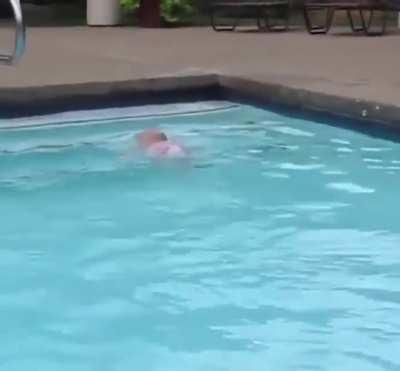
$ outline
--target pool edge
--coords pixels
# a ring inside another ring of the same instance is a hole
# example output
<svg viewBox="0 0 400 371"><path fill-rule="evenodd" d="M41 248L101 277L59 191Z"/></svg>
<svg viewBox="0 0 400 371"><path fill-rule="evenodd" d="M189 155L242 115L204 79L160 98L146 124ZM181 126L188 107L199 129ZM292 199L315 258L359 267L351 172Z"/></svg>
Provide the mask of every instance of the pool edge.
<svg viewBox="0 0 400 371"><path fill-rule="evenodd" d="M107 82L88 82L77 84L36 86L21 88L0 88L0 106L2 118L19 117L60 112L63 111L98 108L106 106L111 107L144 105L150 103L170 103L178 101L191 101L208 97L212 99L221 99L218 76L214 74L195 74L197 75L174 76L165 76L152 78Z"/></svg>
<svg viewBox="0 0 400 371"><path fill-rule="evenodd" d="M219 75L219 82L223 95L228 99L236 101L244 101L260 105L267 105L278 106L299 111L303 113L320 114L324 114L334 117L357 121L358 123L375 124L400 131L400 106L396 106L379 102L346 97L342 96L329 94L311 90L298 88L286 85L269 82L261 82L246 78L224 75Z"/></svg>
<svg viewBox="0 0 400 371"><path fill-rule="evenodd" d="M1 116L5 118L40 114L85 108L94 108L102 106L141 105L148 103L159 103L208 99L225 99L266 106L280 106L308 113L325 114L335 117L354 120L358 122L378 124L383 127L400 130L400 106L324 93L273 82L262 82L247 78L214 73L199 74L178 76L164 76L131 80L107 82L89 82L78 84L38 86L19 88L0 88L0 102Z"/></svg>

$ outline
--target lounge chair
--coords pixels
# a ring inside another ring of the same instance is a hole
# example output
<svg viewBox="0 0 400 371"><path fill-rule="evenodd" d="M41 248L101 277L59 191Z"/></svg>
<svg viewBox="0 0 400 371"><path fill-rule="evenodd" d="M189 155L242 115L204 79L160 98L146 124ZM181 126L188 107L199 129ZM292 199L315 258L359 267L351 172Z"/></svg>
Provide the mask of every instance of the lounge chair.
<svg viewBox="0 0 400 371"><path fill-rule="evenodd" d="M215 31L234 31L239 24L239 21L243 14L251 14L256 20L258 30L263 31L285 31L289 28L290 6L290 0L230 0L226 1L220 1L214 2L211 6L211 25ZM228 13L234 20L229 24L222 24L218 22L219 15ZM271 21L273 11L279 12L283 20L283 24L272 24Z"/></svg>
<svg viewBox="0 0 400 371"><path fill-rule="evenodd" d="M342 11L346 12L350 27L353 32L363 32L368 35L381 35L385 34L389 14L393 11L398 11L395 2L390 3L384 0L306 0L304 7L304 16L307 29L310 34L324 34L328 33L333 24L334 16L336 11ZM313 24L311 14L316 12L321 13L323 11L325 22L321 24ZM378 28L377 30L373 30L375 16L377 12L383 13L380 21L375 22ZM359 16L359 24L356 24L355 14Z"/></svg>

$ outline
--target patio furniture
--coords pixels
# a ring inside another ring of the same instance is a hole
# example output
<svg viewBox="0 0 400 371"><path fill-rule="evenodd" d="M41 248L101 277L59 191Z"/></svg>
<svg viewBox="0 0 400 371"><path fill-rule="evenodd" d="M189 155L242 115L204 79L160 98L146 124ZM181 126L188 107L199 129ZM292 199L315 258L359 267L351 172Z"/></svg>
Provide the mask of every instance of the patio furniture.
<svg viewBox="0 0 400 371"><path fill-rule="evenodd" d="M307 29L310 34L324 34L328 33L332 26L336 11L345 11L350 27L353 32L363 32L367 35L381 35L385 34L389 14L393 11L399 11L395 3L390 3L384 0L306 0L304 7L304 16ZM325 21L321 24L315 24L312 20L312 13L317 13L321 14L321 11ZM377 24L378 31L373 31L374 21L377 12L382 14L381 19L375 22L375 27ZM357 14L359 17L359 24L356 24L356 18Z"/></svg>
<svg viewBox="0 0 400 371"><path fill-rule="evenodd" d="M239 22L243 15L251 14L251 17L256 19L257 28L261 31L285 31L289 28L290 6L290 0L232 0L228 1L219 1L211 4L211 25L215 31L234 31L239 24ZM229 24L222 24L218 22L219 16L227 11L234 20ZM272 13L275 12L279 12L284 23L280 25L271 23Z"/></svg>

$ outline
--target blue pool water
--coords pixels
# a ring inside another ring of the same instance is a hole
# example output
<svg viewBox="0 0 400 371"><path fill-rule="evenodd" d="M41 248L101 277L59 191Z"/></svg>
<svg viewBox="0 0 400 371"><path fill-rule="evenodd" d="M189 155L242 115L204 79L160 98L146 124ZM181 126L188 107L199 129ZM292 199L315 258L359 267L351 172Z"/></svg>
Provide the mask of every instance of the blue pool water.
<svg viewBox="0 0 400 371"><path fill-rule="evenodd" d="M125 371L130 370L185 371L301 370L352 371L400 370L400 198L400 144L340 128L288 117L264 110L222 102L199 103L80 113L0 121L0 370L9 371ZM134 133L149 127L159 127L189 148L193 156L189 164L155 164L132 151Z"/></svg>

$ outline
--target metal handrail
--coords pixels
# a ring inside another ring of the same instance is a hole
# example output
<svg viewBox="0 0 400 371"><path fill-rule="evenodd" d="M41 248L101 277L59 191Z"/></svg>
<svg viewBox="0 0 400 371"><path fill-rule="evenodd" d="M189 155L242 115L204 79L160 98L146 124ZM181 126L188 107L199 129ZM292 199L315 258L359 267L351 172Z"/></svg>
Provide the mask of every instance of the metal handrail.
<svg viewBox="0 0 400 371"><path fill-rule="evenodd" d="M25 27L20 0L10 0L10 4L12 8L14 16L15 24L15 36L14 49L12 54L0 54L0 64L5 64L9 65L14 64L21 58L25 51L26 39Z"/></svg>

